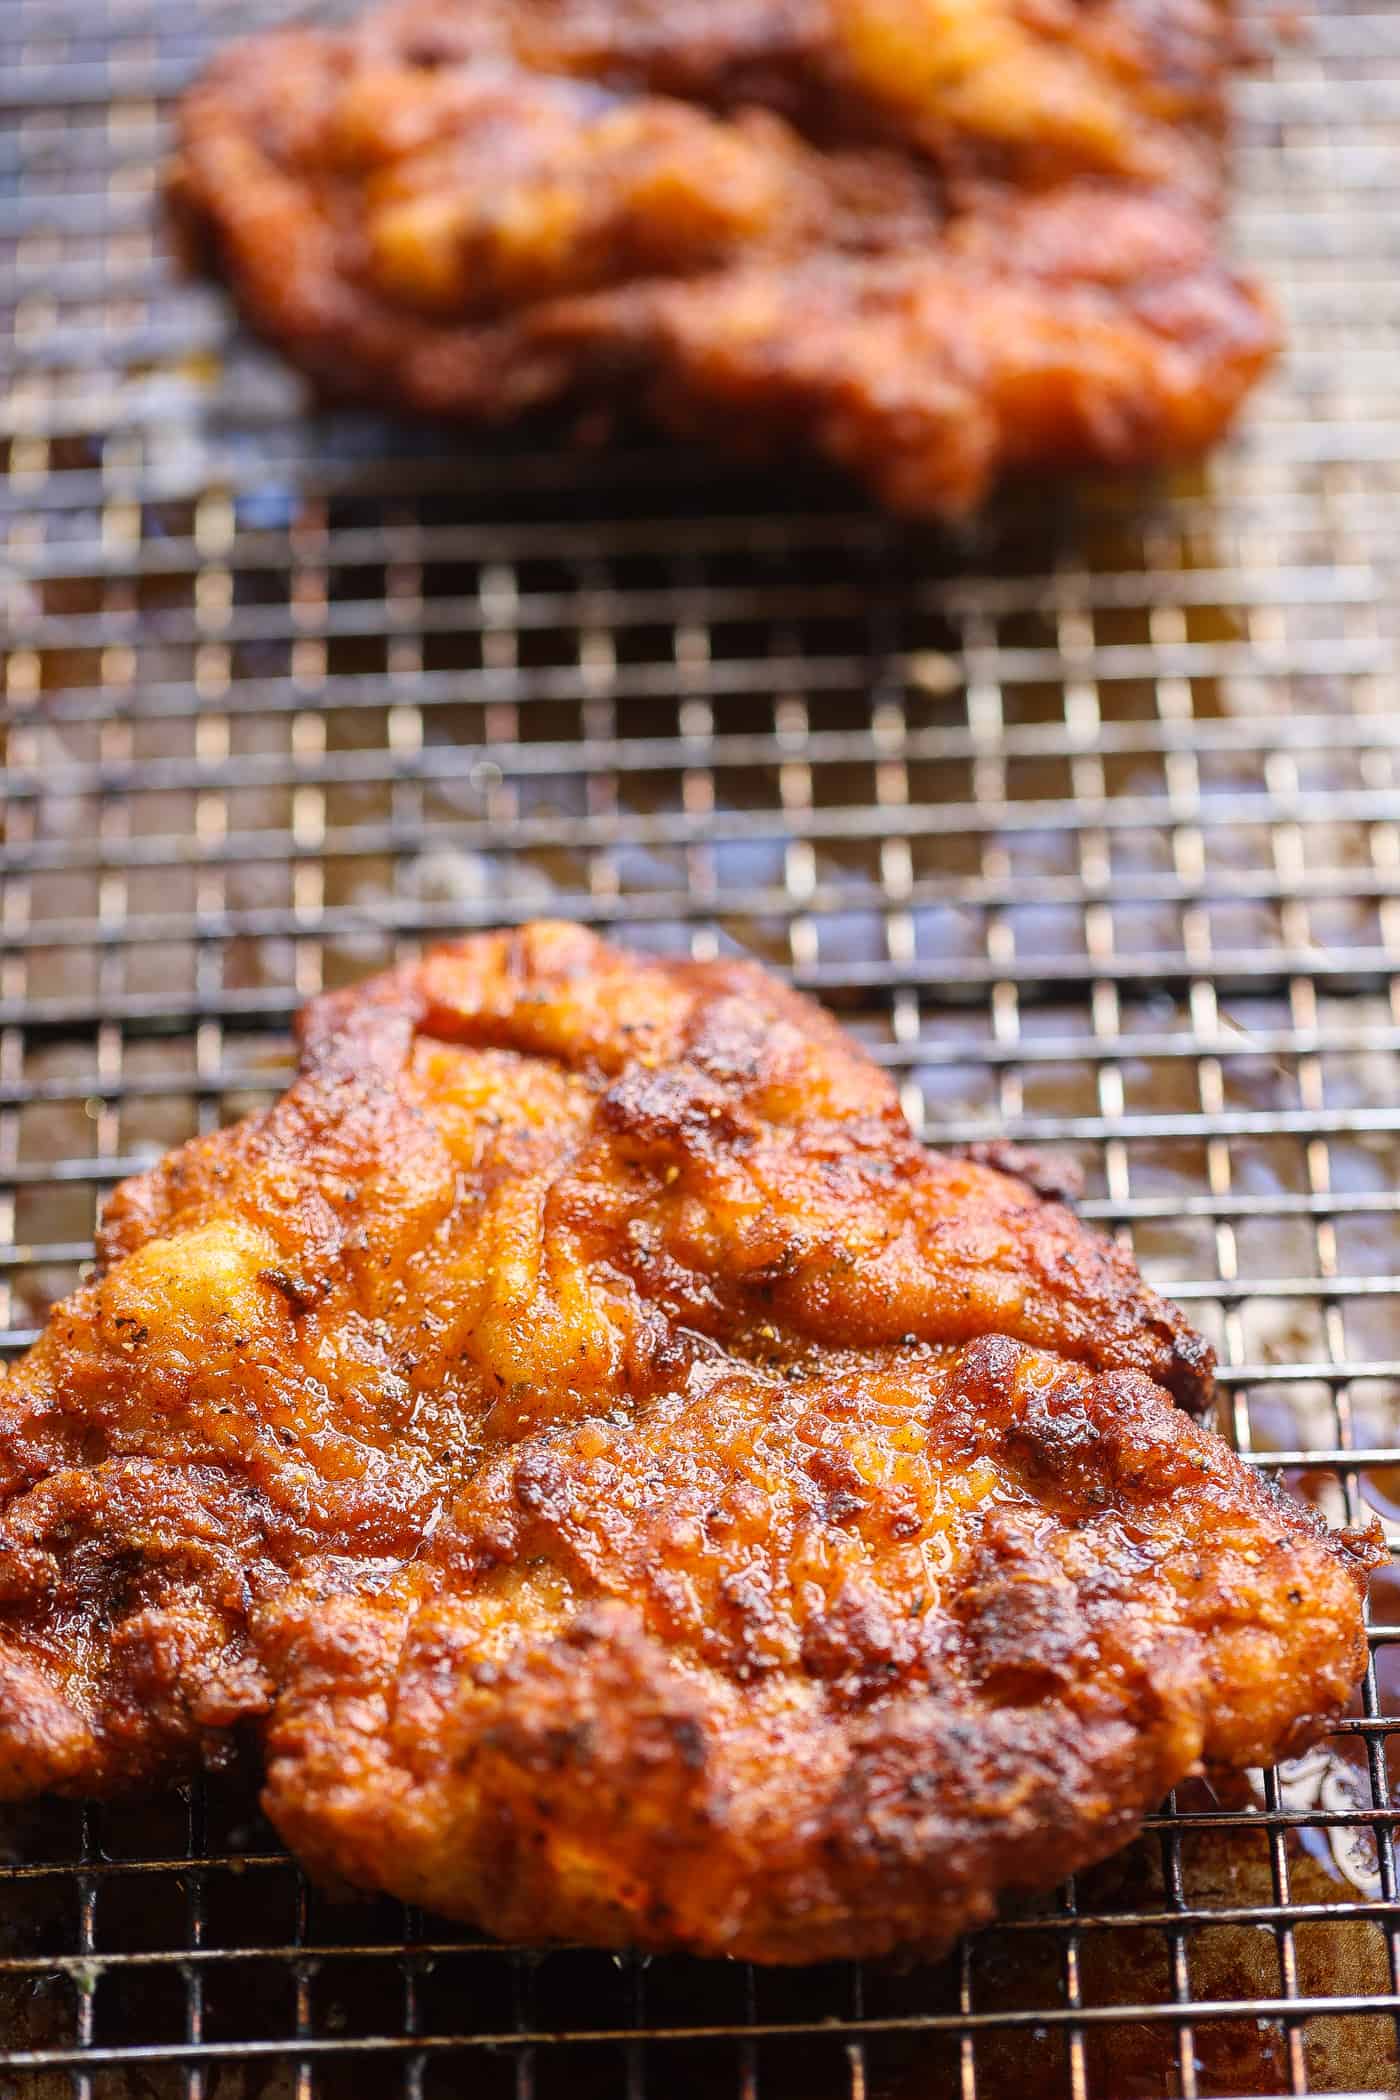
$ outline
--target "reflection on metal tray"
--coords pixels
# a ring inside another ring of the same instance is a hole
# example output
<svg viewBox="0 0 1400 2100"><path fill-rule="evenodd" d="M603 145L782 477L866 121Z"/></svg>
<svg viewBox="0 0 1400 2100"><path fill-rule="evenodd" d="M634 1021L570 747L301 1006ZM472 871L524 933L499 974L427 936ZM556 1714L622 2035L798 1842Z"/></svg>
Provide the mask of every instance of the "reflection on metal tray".
<svg viewBox="0 0 1400 2100"><path fill-rule="evenodd" d="M218 295L172 276L152 192L170 96L219 37L284 12L276 0L0 0L0 311L8 800L0 879L0 1321L16 1347L88 1257L94 1202L126 1169L277 1089L295 1005L442 930L560 910L654 947L753 951L831 999L906 1082L909 1110L947 1138L1007 1132L1078 1153L1091 1215L1121 1230L1221 1347L1224 1425L1243 1448L1339 1516L1371 1507L1400 1527L1400 811L1395 694L1400 477L1393 203L1400 186L1400 16L1325 6L1242 89L1240 241L1279 287L1293 348L1235 452L1169 487L1012 495L966 540L898 531L811 478L740 479L639 444L578 456L545 432L511 448L304 416L296 386L272 358L231 337ZM606 2095L801 2100L1378 2091L1399 2084L1400 1946L1387 1749L1400 1712L1395 1585L1376 1583L1374 1672L1328 1747L1234 1798L1183 1793L1131 1850L928 1969L795 1973L497 1948L391 1905L337 1905L308 1889L260 1820L247 1777L101 1813L48 1802L0 1825L0 2094L126 2096Z"/></svg>

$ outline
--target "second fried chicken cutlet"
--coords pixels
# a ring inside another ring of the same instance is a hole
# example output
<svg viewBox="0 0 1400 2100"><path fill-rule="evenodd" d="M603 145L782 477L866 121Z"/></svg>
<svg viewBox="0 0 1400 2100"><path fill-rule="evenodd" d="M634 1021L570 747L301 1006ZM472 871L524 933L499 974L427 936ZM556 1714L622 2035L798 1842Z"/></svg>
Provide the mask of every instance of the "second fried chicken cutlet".
<svg viewBox="0 0 1400 2100"><path fill-rule="evenodd" d="M624 0L398 0L346 31L293 31L235 46L186 98L173 193L220 261L251 319L330 392L495 423L549 401L643 403L666 426L754 451L805 443L860 475L891 505L914 512L966 511L1004 468L1090 463L1150 465L1199 452L1217 436L1273 352L1274 328L1261 294L1224 267L1216 250L1231 23L1221 0L726 0L714 8Z"/></svg>
<svg viewBox="0 0 1400 2100"><path fill-rule="evenodd" d="M1209 1394L1210 1351L1116 1250L1014 1177L919 1145L885 1076L829 1018L752 966L630 959L574 927L545 924L467 941L307 1009L299 1077L274 1108L184 1148L116 1193L102 1227L98 1278L55 1310L40 1340L0 1385L0 1794L107 1792L222 1757L236 1728L262 1745L270 1816L312 1872L475 1920L499 1934L793 1961L943 1947L1009 1887L1048 1885L1124 1841L1167 1787L1201 1767L1253 1767L1306 1744L1344 1704L1365 1663L1360 1593L1378 1548L1280 1496L1183 1410Z"/></svg>

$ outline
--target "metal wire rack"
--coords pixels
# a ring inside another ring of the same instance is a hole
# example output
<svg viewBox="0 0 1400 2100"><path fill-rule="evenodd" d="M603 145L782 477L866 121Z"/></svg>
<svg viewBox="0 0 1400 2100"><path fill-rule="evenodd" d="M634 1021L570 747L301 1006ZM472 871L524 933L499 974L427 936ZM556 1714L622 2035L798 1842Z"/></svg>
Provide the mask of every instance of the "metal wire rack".
<svg viewBox="0 0 1400 2100"><path fill-rule="evenodd" d="M294 1007L440 930L563 911L655 947L753 951L834 1002L905 1081L910 1112L945 1139L1006 1133L1076 1151L1088 1175L1087 1213L1122 1232L1221 1348L1224 1426L1243 1451L1337 1514L1400 1517L1400 803L1395 675L1400 606L1399 14L1322 4L1242 88L1240 240L1279 289L1293 350L1234 451L1166 487L1014 495L969 539L896 530L823 481L754 479L634 443L590 457L536 435L510 448L306 415L294 380L233 333L218 295L172 271L153 188L172 95L218 38L283 11L277 0L0 0L0 423L8 772L0 899L0 1325L17 1348L88 1257L94 1204L123 1172L278 1089ZM1400 1926L1388 1753L1400 1717L1397 1588L1375 1586L1372 1671L1326 1748L1229 1799L1183 1793L1129 1852L926 1969L795 1973L499 1948L387 1904L333 1905L303 1883L237 1780L103 1812L41 1803L0 1825L0 2095L296 2100L349 2094L904 2099L1372 2091L1400 2088Z"/></svg>

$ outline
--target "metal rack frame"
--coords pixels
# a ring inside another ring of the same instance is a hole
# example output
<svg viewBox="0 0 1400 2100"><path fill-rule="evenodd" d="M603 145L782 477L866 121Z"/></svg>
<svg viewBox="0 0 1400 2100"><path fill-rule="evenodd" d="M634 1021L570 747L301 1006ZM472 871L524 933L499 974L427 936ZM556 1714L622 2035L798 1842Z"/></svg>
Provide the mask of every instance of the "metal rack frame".
<svg viewBox="0 0 1400 2100"><path fill-rule="evenodd" d="M1167 486L1010 495L970 537L899 530L812 476L746 477L636 441L582 455L537 432L507 445L307 416L292 377L233 332L218 294L173 272L153 191L172 95L221 36L285 12L280 0L0 0L0 546L8 771L0 883L0 1328L15 1349L88 1258L94 1204L125 1171L277 1090L296 1005L441 931L561 911L654 947L752 951L833 1002L902 1080L910 1112L941 1140L1006 1134L1074 1151L1087 1171L1086 1214L1123 1233L1221 1348L1222 1425L1246 1455L1339 1515L1400 1517L1400 712L1400 427L1393 377L1400 321L1391 202L1400 189L1400 17L1327 3L1241 87L1239 240L1279 289L1293 347L1233 451ZM1377 2091L1400 2085L1400 1924L1388 1745L1400 1722L1397 1587L1375 1588L1372 1669L1328 1751L1227 1801L1198 1787L1167 1803L1129 1854L975 1938L936 1970L797 1973L500 1949L388 1904L335 1906L307 1886L259 1819L250 1777L214 1777L177 1798L100 1810L41 1803L0 1823L0 2096L495 2094L986 2100L1034 2081L1050 2096Z"/></svg>

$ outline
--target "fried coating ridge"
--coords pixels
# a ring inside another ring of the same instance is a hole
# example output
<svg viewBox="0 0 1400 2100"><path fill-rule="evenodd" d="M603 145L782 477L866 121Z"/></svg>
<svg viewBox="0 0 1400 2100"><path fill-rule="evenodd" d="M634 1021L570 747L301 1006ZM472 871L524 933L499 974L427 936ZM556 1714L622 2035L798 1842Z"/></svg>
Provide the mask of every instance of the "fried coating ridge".
<svg viewBox="0 0 1400 2100"><path fill-rule="evenodd" d="M973 507L1002 470L1092 463L1143 467L1195 454L1216 438L1273 353L1274 325L1261 293L1224 267L1217 250L1230 18L1208 0L787 0L687 14L639 0L535 0L516 8L481 0L399 0L346 31L289 31L233 47L186 97L171 191L257 325L328 392L497 424L547 402L640 404L666 427L756 453L807 445L859 475L894 508L951 515Z"/></svg>
<svg viewBox="0 0 1400 2100"><path fill-rule="evenodd" d="M1111 1850L1186 1772L1271 1761L1325 1728L1365 1665L1359 1593L1378 1549L1280 1496L1174 1402L1209 1396L1210 1351L1113 1246L994 1166L926 1151L906 1126L892 1084L830 1017L752 966L634 959L569 926L474 937L306 1009L299 1076L273 1108L180 1150L115 1193L102 1224L98 1277L63 1304L0 1388L0 1794L113 1791L226 1755L235 1730L261 1744L269 1814L311 1871L472 1919L499 1933L793 1961L942 1947L1010 1887L1038 1886Z"/></svg>

